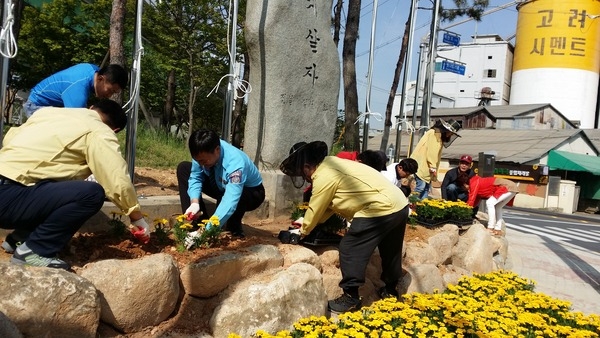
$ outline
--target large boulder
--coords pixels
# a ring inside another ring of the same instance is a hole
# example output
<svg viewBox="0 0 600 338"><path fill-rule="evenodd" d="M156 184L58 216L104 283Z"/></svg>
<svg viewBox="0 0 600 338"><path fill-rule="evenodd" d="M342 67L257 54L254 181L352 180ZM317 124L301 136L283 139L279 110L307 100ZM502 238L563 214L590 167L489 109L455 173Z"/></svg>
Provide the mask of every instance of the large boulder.
<svg viewBox="0 0 600 338"><path fill-rule="evenodd" d="M91 282L100 291L102 308L101 320L124 332L135 332L145 327L156 325L165 320L175 309L179 294L179 271L172 256L165 254L155 254L132 260L104 260L88 264L80 271L80 275Z"/></svg>
<svg viewBox="0 0 600 338"><path fill-rule="evenodd" d="M297 263L286 269L267 270L257 275L239 282L223 294L221 303L215 310L210 322L214 337L227 337L229 333L236 333L244 337L251 337L259 328L268 332L275 332L286 329L291 329L293 323L299 319L313 315L319 316L326 314L327 304L327 297L320 272L312 265L304 263Z"/></svg>
<svg viewBox="0 0 600 338"><path fill-rule="evenodd" d="M240 280L266 270L283 267L283 257L277 248L271 245L256 245L245 250L233 252L223 252L216 256L193 263L189 264L183 268L180 276L185 292L190 295L207 298L214 296L226 288L227 286Z"/></svg>
<svg viewBox="0 0 600 338"><path fill-rule="evenodd" d="M100 303L96 288L87 280L67 271L60 269L18 266L10 264L0 264L0 274L2 278L0 285L0 312L4 313L17 327L22 334L27 337L95 337L100 315Z"/></svg>

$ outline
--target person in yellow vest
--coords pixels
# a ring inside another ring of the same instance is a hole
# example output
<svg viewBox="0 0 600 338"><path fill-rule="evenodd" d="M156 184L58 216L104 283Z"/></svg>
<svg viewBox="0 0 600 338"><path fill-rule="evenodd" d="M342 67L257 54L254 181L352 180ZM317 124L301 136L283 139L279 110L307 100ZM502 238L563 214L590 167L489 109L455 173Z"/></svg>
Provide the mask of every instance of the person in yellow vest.
<svg viewBox="0 0 600 338"><path fill-rule="evenodd" d="M418 162L418 169L415 175L416 186L414 191L418 194L419 199L423 199L427 198L431 185L431 181L437 181L437 174L441 158L443 148L448 147L457 137L461 137L457 133L461 126L458 122L452 119L445 121L438 119L432 128L423 135L416 146L410 157Z"/></svg>
<svg viewBox="0 0 600 338"><path fill-rule="evenodd" d="M402 192L375 169L358 162L350 161L333 156L327 156L327 145L319 140L298 147L279 165L282 172L289 176L300 176L312 185L312 193L300 229L293 229L301 236L306 236L320 223L336 213L352 223L339 244L340 267L342 274L342 279L339 285L343 290L342 296L328 302L329 309L334 312L345 312L360 308L359 287L365 283L365 274L367 265L374 250L378 248L382 263L382 271L381 278L385 285L379 291L379 297L398 296L397 284L402 275L402 248L405 229L409 214L408 201Z"/></svg>

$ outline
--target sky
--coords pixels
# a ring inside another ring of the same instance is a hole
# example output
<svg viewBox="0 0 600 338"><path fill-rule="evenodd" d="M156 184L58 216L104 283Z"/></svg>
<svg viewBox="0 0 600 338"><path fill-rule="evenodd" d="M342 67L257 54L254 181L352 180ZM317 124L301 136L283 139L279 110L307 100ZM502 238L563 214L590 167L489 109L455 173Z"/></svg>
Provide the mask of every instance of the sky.
<svg viewBox="0 0 600 338"><path fill-rule="evenodd" d="M411 0L376 0L378 4L376 14L374 39L373 60L371 67L369 65L370 48L371 44L374 0L362 0L361 13L359 24L359 38L356 49L356 68L359 102L359 111L366 112L367 102L369 68L371 76L371 96L369 102L370 110L373 115L369 121L372 129L383 129L383 121L378 121L376 113L384 115L397 61L400 53L401 41L410 10ZM498 10L488 15L483 16L480 22L471 21L449 28L451 32L459 34L462 42L471 42L474 34L496 34L505 39L513 37L516 32L517 15L516 4L504 9ZM408 75L409 81L416 79L419 43L422 39L426 39L430 28L431 10L424 9L433 7L432 0L420 0L416 3L418 8L414 36L413 52L410 63L412 68ZM496 9L500 6L515 2L506 0L490 0L487 11ZM449 8L453 6L453 0L442 0L442 6ZM339 109L344 109L343 100L343 89L340 91ZM444 28L453 23L442 22L439 27ZM457 18L454 23L463 21L463 18ZM401 91L401 77L397 92ZM342 15L344 19L347 13L345 8ZM441 33L438 38L441 44ZM514 44L514 37L511 41Z"/></svg>

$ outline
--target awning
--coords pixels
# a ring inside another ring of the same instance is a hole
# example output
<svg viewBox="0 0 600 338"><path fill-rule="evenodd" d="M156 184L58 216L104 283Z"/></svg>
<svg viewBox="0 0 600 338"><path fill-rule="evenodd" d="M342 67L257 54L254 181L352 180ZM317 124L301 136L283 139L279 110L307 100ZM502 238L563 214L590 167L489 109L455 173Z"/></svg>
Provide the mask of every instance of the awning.
<svg viewBox="0 0 600 338"><path fill-rule="evenodd" d="M562 151L550 150L548 158L548 165L551 171L558 169L563 170L588 172L596 175L600 175L600 157L597 156L581 154Z"/></svg>

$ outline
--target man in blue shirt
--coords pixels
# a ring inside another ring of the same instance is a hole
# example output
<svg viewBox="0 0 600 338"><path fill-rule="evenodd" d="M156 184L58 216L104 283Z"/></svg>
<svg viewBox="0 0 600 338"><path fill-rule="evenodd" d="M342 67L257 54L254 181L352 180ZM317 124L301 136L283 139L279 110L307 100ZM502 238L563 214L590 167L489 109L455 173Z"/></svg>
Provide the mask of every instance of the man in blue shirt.
<svg viewBox="0 0 600 338"><path fill-rule="evenodd" d="M229 231L235 236L244 237L241 220L244 214L259 207L265 199L265 192L260 173L257 167L245 153L232 145L220 139L216 132L205 129L201 129L192 133L189 139L189 147L192 158L192 163L186 161L179 163L177 170L177 175L182 212L191 220L204 215L208 218L205 205L201 197L203 193L217 200L217 206L214 215L218 217L220 225L227 223L225 230ZM212 227L209 222L207 228Z"/></svg>
<svg viewBox="0 0 600 338"><path fill-rule="evenodd" d="M119 92L126 87L128 79L128 75L124 68L116 64L109 65L101 69L95 65L87 63L81 63L56 73L46 78L40 82L32 89L27 101L24 105L25 112L28 118L38 109L44 107L53 107L84 108L88 107L88 98L90 93L94 93L97 98L109 98L114 94Z"/></svg>

